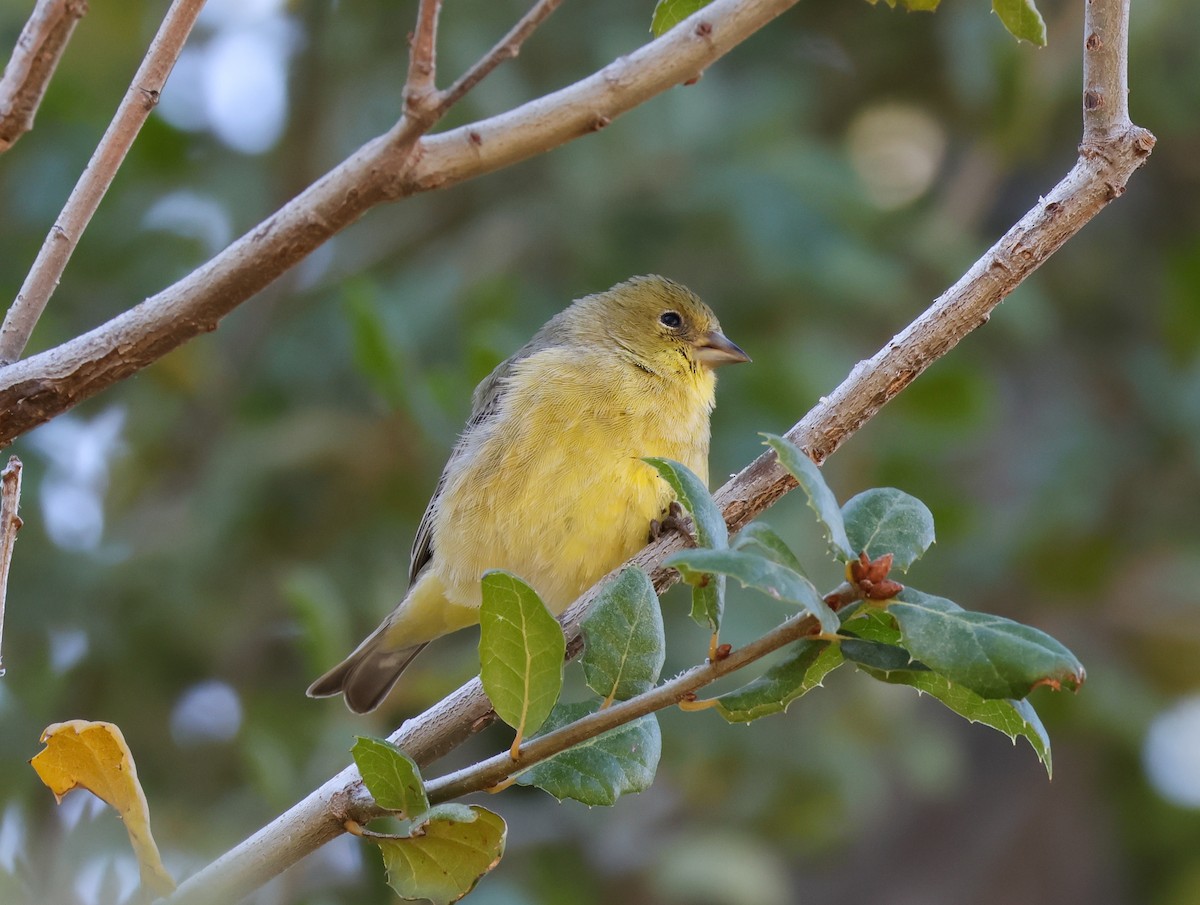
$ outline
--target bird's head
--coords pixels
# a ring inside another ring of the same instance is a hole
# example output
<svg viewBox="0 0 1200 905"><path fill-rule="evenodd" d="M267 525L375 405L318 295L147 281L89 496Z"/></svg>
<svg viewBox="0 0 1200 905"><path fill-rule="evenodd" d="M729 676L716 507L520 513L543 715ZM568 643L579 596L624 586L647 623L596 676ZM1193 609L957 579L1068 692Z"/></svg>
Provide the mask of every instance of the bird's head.
<svg viewBox="0 0 1200 905"><path fill-rule="evenodd" d="M699 367L711 369L723 364L751 361L748 355L721 332L720 324L711 309L686 287L660 276L650 275L634 277L613 287L607 291L581 300L594 331L601 333L637 365L658 374L695 373Z"/></svg>

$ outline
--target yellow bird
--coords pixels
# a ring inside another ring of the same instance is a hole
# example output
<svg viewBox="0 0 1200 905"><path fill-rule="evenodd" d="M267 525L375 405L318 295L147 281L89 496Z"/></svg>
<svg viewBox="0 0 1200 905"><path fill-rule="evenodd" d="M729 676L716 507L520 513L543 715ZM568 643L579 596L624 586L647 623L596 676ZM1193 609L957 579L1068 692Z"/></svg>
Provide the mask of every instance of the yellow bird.
<svg viewBox="0 0 1200 905"><path fill-rule="evenodd" d="M361 713L376 708L417 653L433 639L479 622L482 574L491 569L506 569L525 579L556 616L590 586L645 545L651 520L662 518L674 498L671 489L641 457L658 456L679 460L707 482L710 414L714 406L715 366L750 360L740 348L724 336L712 310L685 286L659 276L640 276L578 300L547 323L529 343L495 369L474 391L472 414L444 470L416 534L411 560L409 592L377 628L340 664L311 684L309 697L343 694L350 710Z"/></svg>

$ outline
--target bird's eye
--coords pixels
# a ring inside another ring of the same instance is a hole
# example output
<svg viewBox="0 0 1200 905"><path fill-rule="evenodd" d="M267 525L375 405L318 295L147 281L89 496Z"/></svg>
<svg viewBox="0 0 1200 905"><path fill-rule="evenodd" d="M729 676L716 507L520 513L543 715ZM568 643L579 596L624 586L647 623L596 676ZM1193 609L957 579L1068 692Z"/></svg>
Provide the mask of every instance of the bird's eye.
<svg viewBox="0 0 1200 905"><path fill-rule="evenodd" d="M679 328L682 324L682 318L680 314L674 311L666 311L659 316L660 323L667 327L672 329Z"/></svg>

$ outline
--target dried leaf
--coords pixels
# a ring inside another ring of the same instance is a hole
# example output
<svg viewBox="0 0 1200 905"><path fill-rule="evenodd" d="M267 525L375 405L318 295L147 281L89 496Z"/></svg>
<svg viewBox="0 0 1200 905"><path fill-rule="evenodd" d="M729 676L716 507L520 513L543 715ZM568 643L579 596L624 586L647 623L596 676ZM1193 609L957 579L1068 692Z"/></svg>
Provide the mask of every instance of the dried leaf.
<svg viewBox="0 0 1200 905"><path fill-rule="evenodd" d="M76 788L85 788L117 810L124 822L140 867L143 886L157 896L169 895L175 888L175 883L164 867L150 830L148 805L137 775L132 755L119 728L111 723L74 720L48 726L39 740L47 746L30 761L32 766L60 803L66 794Z"/></svg>

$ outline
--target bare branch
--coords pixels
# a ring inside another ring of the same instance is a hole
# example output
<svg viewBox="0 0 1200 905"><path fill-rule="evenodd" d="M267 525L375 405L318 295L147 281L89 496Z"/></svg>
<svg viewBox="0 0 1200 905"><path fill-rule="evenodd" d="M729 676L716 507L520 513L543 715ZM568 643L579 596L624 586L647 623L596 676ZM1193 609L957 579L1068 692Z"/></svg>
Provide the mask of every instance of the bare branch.
<svg viewBox="0 0 1200 905"><path fill-rule="evenodd" d="M1083 107L1084 129L1083 145L1090 145L1107 139L1131 127L1128 110L1127 52L1129 17L1129 0L1085 4L1083 69L1084 80Z"/></svg>
<svg viewBox="0 0 1200 905"><path fill-rule="evenodd" d="M388 133L373 140L278 211L187 277L97 328L55 348L0 369L0 446L141 369L193 337L216 328L219 320L376 204L455 184L527 158L594 131L657 94L689 80L796 2L792 0L717 0L663 36L571 86L490 119L421 140L418 153L413 153L412 134L402 121Z"/></svg>
<svg viewBox="0 0 1200 905"><path fill-rule="evenodd" d="M0 153L6 151L25 133L32 129L36 113L55 70L76 25L88 10L86 0L39 0L22 31L0 81Z"/></svg>
<svg viewBox="0 0 1200 905"><path fill-rule="evenodd" d="M435 109L436 81L436 42L438 21L443 0L420 0L416 28L410 40L411 49L407 79L403 93L405 105L404 117L425 121L425 129L433 125L439 114Z"/></svg>
<svg viewBox="0 0 1200 905"><path fill-rule="evenodd" d="M440 95L437 108L444 112L456 103L503 62L517 57L523 44L532 34L561 4L562 0L539 0L490 51Z"/></svg>
<svg viewBox="0 0 1200 905"><path fill-rule="evenodd" d="M20 357L82 234L90 221L143 124L158 101L161 90L203 5L205 0L174 0L114 117L41 248L31 270L0 328L0 363L13 362Z"/></svg>
<svg viewBox="0 0 1200 905"><path fill-rule="evenodd" d="M0 473L0 676L4 676L5 670L2 654L2 644L8 581L16 535L23 523L18 513L20 504L22 463L18 457L11 456L6 466Z"/></svg>

